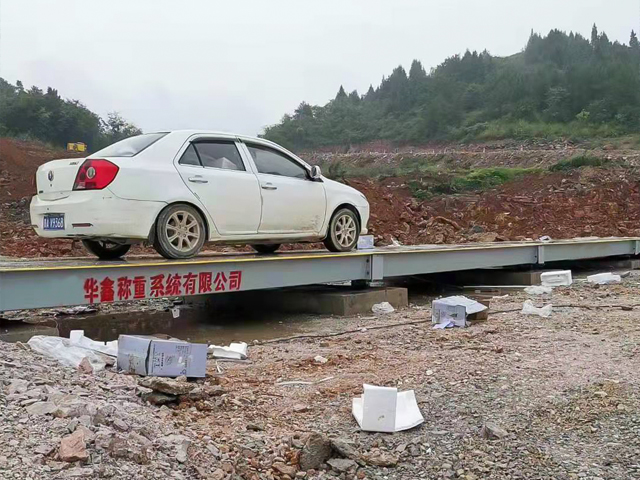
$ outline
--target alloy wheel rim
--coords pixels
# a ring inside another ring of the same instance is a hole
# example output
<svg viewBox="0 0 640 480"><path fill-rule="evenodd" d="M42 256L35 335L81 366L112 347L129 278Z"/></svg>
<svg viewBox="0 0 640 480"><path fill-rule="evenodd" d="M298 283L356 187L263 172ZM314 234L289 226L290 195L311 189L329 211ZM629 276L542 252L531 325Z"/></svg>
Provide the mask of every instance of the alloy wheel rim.
<svg viewBox="0 0 640 480"><path fill-rule="evenodd" d="M172 247L181 252L189 252L196 246L200 238L201 233L200 226L195 216L188 212L184 211L177 211L172 214L167 221L165 227L166 236L168 241Z"/></svg>
<svg viewBox="0 0 640 480"><path fill-rule="evenodd" d="M337 218L335 229L335 234L337 242L343 247L348 247L352 245L355 239L356 235L356 223L353 218L349 215L345 214Z"/></svg>

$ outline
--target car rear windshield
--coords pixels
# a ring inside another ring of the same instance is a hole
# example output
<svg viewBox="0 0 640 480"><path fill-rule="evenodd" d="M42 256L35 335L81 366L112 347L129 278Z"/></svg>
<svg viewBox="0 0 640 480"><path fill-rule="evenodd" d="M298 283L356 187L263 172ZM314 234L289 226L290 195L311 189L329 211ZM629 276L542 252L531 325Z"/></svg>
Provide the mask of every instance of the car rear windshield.
<svg viewBox="0 0 640 480"><path fill-rule="evenodd" d="M131 157L137 154L166 135L168 133L150 133L141 135L130 137L113 144L93 154L92 157L100 156L105 157Z"/></svg>

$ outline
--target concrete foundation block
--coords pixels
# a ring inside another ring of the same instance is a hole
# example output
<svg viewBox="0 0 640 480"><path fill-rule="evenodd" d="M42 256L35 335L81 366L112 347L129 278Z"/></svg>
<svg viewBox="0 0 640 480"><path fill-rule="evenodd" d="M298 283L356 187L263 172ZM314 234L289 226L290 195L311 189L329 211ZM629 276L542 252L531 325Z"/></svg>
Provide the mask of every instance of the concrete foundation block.
<svg viewBox="0 0 640 480"><path fill-rule="evenodd" d="M309 288L283 290L271 292L268 301L270 307L289 312L328 314L343 316L347 316L359 314L370 314L375 303L388 302L395 308L400 308L408 306L408 292L406 288L394 287L371 288L363 290L344 287L313 287Z"/></svg>

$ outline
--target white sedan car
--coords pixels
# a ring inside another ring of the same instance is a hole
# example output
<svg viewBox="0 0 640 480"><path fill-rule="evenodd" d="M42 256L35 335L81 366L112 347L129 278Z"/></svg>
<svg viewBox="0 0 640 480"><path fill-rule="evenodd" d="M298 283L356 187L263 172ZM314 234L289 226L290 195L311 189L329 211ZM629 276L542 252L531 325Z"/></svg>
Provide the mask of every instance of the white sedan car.
<svg viewBox="0 0 640 480"><path fill-rule="evenodd" d="M369 215L369 205L364 195L352 188L323 177L318 166L311 167L292 153L274 143L262 139L204 131L174 131L146 134L128 138L103 149L85 159L68 159L51 161L39 167L36 174L37 195L33 197L30 207L31 223L39 236L51 238L80 238L88 250L103 260L122 257L134 243L149 242L163 257L176 259L192 257L200 251L206 241L230 244L249 244L260 253L273 253L282 243L323 241L329 250L341 252L353 250L360 234L365 234Z"/></svg>

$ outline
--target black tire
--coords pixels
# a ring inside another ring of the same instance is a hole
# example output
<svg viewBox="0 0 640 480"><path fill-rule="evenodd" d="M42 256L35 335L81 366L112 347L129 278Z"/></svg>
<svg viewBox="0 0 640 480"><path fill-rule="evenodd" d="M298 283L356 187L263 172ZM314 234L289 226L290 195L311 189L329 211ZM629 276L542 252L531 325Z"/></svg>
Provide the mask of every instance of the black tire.
<svg viewBox="0 0 640 480"><path fill-rule="evenodd" d="M186 204L175 204L165 208L159 215L155 227L154 247L159 254L168 259L184 259L193 257L200 251L206 240L207 231L203 217L194 207ZM171 237L169 231L175 232Z"/></svg>
<svg viewBox="0 0 640 480"><path fill-rule="evenodd" d="M132 245L126 244L120 244L101 241L93 240L82 240L84 247L91 253L103 260L114 260L123 257L130 249Z"/></svg>
<svg viewBox="0 0 640 480"><path fill-rule="evenodd" d="M342 208L334 213L330 222L326 238L324 242L325 247L330 251L335 252L345 252L353 250L357 244L360 232L360 227L357 215L351 210L347 208ZM347 227L345 232L341 233Z"/></svg>
<svg viewBox="0 0 640 480"><path fill-rule="evenodd" d="M281 245L279 244L254 244L256 245L251 245L251 246L254 250L260 254L269 254L273 253L277 251Z"/></svg>

